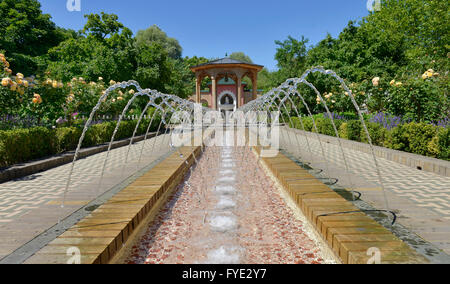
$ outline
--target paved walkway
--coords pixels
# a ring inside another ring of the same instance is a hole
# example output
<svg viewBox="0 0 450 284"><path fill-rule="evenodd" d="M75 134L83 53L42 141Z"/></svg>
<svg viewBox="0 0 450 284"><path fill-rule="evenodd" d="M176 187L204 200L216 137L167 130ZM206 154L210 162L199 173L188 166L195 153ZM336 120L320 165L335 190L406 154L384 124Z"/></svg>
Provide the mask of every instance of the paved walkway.
<svg viewBox="0 0 450 284"><path fill-rule="evenodd" d="M389 160L378 158L381 173L387 196L389 208L399 213L399 223L444 251L450 255L450 178L411 168ZM362 199L377 208L382 209L386 208L386 203L381 190L373 158L368 154L347 148L343 148L351 175L345 171L345 165L341 149L336 145L329 143L322 143L325 153L326 161L323 157L321 149L317 139L308 136L311 151L314 155L310 154L304 134L297 134L297 139L292 132L283 131L282 136L284 142L284 147L292 150L294 143L300 142L300 147L296 147L293 151L301 160L310 162L313 168L320 168L324 170L324 176L339 178L339 185L362 192Z"/></svg>
<svg viewBox="0 0 450 284"><path fill-rule="evenodd" d="M103 180L100 186L101 171L107 153L103 152L77 161L73 174L65 208L60 207L71 164L68 164L16 180L0 184L0 259L9 254L38 235L50 228L60 220L89 203L89 202L121 182L142 168L146 166L169 151L169 135L162 135L156 138L149 139L145 142L144 153L140 164L137 163L144 141L133 144L130 151L127 166L123 166L129 147L122 147L111 151ZM148 155L154 149L154 155Z"/></svg>

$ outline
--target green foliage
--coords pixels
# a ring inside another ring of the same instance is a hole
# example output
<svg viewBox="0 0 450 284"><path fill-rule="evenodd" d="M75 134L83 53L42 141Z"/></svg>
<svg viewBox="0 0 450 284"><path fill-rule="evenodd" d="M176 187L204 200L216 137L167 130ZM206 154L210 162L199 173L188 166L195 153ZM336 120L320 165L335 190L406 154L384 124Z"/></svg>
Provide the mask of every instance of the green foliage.
<svg viewBox="0 0 450 284"><path fill-rule="evenodd" d="M388 136L387 146L393 149L423 155L430 156L434 156L437 154L435 150L430 149L429 145L438 132L438 127L437 127L423 123L417 123L413 122L408 124L398 126L391 131Z"/></svg>
<svg viewBox="0 0 450 284"><path fill-rule="evenodd" d="M343 139L349 139L348 132L348 124L349 123L345 122L343 123L342 123L339 129L339 137Z"/></svg>
<svg viewBox="0 0 450 284"><path fill-rule="evenodd" d="M276 58L279 70L273 72L263 71L260 76L261 84L266 91L276 87L290 77L299 77L308 67L319 66L336 71L338 75L345 79L360 107L371 112L385 111L397 115L407 116L416 121L429 121L446 118L450 112L450 104L448 98L449 81L448 77L450 44L450 32L448 26L449 16L449 1L427 0L384 0L380 11L374 12L358 23L351 21L336 39L330 35L308 50L305 46L307 40L303 37L299 40L289 37L283 42L277 41L278 48ZM327 104L336 112L356 111L349 97L334 79L320 74L310 74L307 79L316 86L320 93L333 93L333 97ZM321 103L316 104L316 94L303 86L300 90L311 109L316 114L324 111ZM425 80L420 77L428 69L436 70L437 75ZM299 108L303 115L307 113L305 108L299 104ZM374 85L371 80L377 77L380 78L379 83ZM390 85L391 80L403 83L401 85Z"/></svg>
<svg viewBox="0 0 450 284"><path fill-rule="evenodd" d="M414 122L396 127L389 131L379 124L365 121L366 125L373 144L374 145L431 157L450 160L450 128L443 128L428 124ZM368 143L367 135L360 120L351 120L347 121L339 120L335 120L336 127L338 128L339 137L345 139L361 142ZM336 137L335 133L330 120L315 115L315 121L320 134ZM313 131L314 127L310 116L302 119L306 131ZM302 129L299 117L292 117L290 127Z"/></svg>
<svg viewBox="0 0 450 284"><path fill-rule="evenodd" d="M72 150L76 149L80 137L82 132L82 128L70 127L63 127L61 128L57 128L55 131L55 152L58 153L62 153L69 150Z"/></svg>
<svg viewBox="0 0 450 284"><path fill-rule="evenodd" d="M331 119L325 118L316 118L315 121L319 133L326 135L332 136L336 136L336 133L333 126L332 121ZM343 122L339 120L334 120L334 123L336 127L338 130Z"/></svg>
<svg viewBox="0 0 450 284"><path fill-rule="evenodd" d="M230 57L228 58L232 59L245 62L252 64L253 64L253 62L250 57L243 52L234 52L228 56Z"/></svg>
<svg viewBox="0 0 450 284"><path fill-rule="evenodd" d="M161 45L167 52L169 57L173 59L181 59L182 52L182 48L177 40L173 38L168 37L166 33L160 29L157 25L154 25L145 30L139 30L136 36L136 41L138 46L141 47L147 45L151 45L156 43Z"/></svg>
<svg viewBox="0 0 450 284"><path fill-rule="evenodd" d="M347 122L347 136L349 140L357 141L360 142L361 140L361 132L363 128L360 120L351 120Z"/></svg>
<svg viewBox="0 0 450 284"><path fill-rule="evenodd" d="M438 134L437 137L438 137L438 141L437 146L438 144L438 150L437 157L441 159L450 160L450 128L445 128L447 129L441 129Z"/></svg>
<svg viewBox="0 0 450 284"><path fill-rule="evenodd" d="M99 40L102 40L109 36L116 34L122 29L124 28L124 25L118 21L118 16L114 14L106 14L103 12L101 12L101 15L95 14L91 14L83 16L88 19L86 24L82 32L86 34L91 35L95 37Z"/></svg>
<svg viewBox="0 0 450 284"><path fill-rule="evenodd" d="M385 146L385 141L387 138L388 133L387 129L386 129L379 124L377 123L368 122L366 121L365 123L371 139L372 140L372 144L378 146ZM361 134L360 132L361 142L368 143L368 139L367 134L363 128L361 128Z"/></svg>
<svg viewBox="0 0 450 284"><path fill-rule="evenodd" d="M28 161L76 149L83 129L75 127L63 127L51 130L43 127L35 127L35 128L0 131L0 167L6 167L14 164ZM100 124L92 125L88 130L81 146L88 147L110 142L113 133L116 126L116 122L108 122ZM125 139L131 137L137 124L137 121L122 121L115 138L115 140ZM151 120L143 119L137 131L137 135L144 135ZM150 131L155 131L160 122L160 118L156 117L153 121Z"/></svg>
<svg viewBox="0 0 450 284"><path fill-rule="evenodd" d="M307 46L308 40L303 37L301 40L297 40L289 35L288 39L282 42L280 41L274 41L278 47L274 58L278 61L278 66L283 73L284 76L290 77L294 77L299 76L299 72L305 69L306 60L307 52Z"/></svg>
<svg viewBox="0 0 450 284"><path fill-rule="evenodd" d="M36 128L12 130L8 131L0 131L0 167L8 166L17 163L35 159L47 156L51 154L54 147L54 143L52 131L43 127L36 127Z"/></svg>
<svg viewBox="0 0 450 284"><path fill-rule="evenodd" d="M9 52L12 69L27 75L35 74L39 67L39 57L45 55L50 48L57 45L66 38L67 34L63 29L57 28L54 23L50 20L51 16L47 14L42 13L40 3L36 0L2 0L0 3L0 50L5 50Z"/></svg>

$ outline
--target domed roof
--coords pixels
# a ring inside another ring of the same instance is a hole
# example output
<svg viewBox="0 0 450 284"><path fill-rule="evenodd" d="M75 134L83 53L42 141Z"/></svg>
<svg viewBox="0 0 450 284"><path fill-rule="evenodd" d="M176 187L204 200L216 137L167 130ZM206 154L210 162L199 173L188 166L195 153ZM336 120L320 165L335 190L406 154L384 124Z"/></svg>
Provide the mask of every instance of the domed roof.
<svg viewBox="0 0 450 284"><path fill-rule="evenodd" d="M195 71L199 69L205 69L217 67L241 67L260 70L265 66L250 63L242 61L229 58L222 58L198 65L191 67L191 70Z"/></svg>

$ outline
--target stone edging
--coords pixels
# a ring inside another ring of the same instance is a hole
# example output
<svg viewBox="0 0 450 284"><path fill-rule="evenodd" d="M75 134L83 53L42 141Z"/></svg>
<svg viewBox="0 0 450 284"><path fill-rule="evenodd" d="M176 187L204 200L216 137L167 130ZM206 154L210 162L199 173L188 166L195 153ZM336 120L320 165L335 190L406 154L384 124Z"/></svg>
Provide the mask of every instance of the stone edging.
<svg viewBox="0 0 450 284"><path fill-rule="evenodd" d="M25 163L26 164L17 164L0 171L0 183L9 181L20 178L57 167L72 162L74 157L75 151L71 151L65 153L42 159ZM92 147L84 148L79 151L78 159L86 158L86 157L103 152L108 150L109 143ZM114 149L129 145L131 138L117 141L112 144L112 149ZM146 135L141 136L137 136L133 139L133 143L143 141ZM155 137L156 133L151 133L146 137L148 139Z"/></svg>
<svg viewBox="0 0 450 284"><path fill-rule="evenodd" d="M261 161L267 168L300 209L317 232L344 264L367 264L371 259L373 254L368 255L369 250L379 252L380 257L379 261L384 264L405 263L429 263L428 259L419 254L398 238L390 231L372 219L342 196L331 189L287 157L280 153L274 158L261 158ZM254 147L257 153L261 152L261 147Z"/></svg>
<svg viewBox="0 0 450 284"><path fill-rule="evenodd" d="M164 204L165 200L181 181L186 173L195 161L195 157L199 156L201 147L183 147L160 163L127 187L115 195L108 201L96 209L90 214L24 262L28 264L65 264L74 259L70 252L79 252L79 261L83 264L107 264L122 248L127 241L131 238L138 227L149 215L158 210ZM182 158L179 153L183 154Z"/></svg>
<svg viewBox="0 0 450 284"><path fill-rule="evenodd" d="M415 154L400 151L382 147L374 146L374 152L377 157L386 159L412 168L429 172L446 177L450 177L450 162L443 160L433 158ZM322 142L330 143L337 145L339 139L342 145L346 148L370 154L371 152L370 147L368 144L330 136L308 132L296 129L289 128L290 131L316 139L318 134Z"/></svg>

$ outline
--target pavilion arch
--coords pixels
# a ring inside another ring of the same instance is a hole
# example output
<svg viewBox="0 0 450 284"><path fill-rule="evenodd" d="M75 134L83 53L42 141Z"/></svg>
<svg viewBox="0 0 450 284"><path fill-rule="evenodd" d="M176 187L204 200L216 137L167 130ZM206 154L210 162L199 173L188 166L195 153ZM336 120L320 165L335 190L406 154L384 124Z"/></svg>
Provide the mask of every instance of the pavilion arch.
<svg viewBox="0 0 450 284"><path fill-rule="evenodd" d="M218 104L217 87L218 81L224 78L231 78L235 83L236 93L235 91L236 101L236 108L239 108L249 101L256 99L257 95L257 75L263 68L263 66L228 58L223 58L221 59L191 67L191 70L196 74L196 102L200 103L202 99L201 94L201 85L204 78L207 77L211 78L212 83L211 86L211 99L212 103L211 108L217 110L218 108ZM244 98L245 93L242 87L242 79L246 76L252 80L253 92L248 98Z"/></svg>
<svg viewBox="0 0 450 284"><path fill-rule="evenodd" d="M235 94L230 91L224 91L220 93L217 98L217 102L218 110L221 111L236 111L237 107L237 99ZM222 98L223 100L226 96L230 96L233 101L233 107L232 109L228 109L228 106L222 104Z"/></svg>

